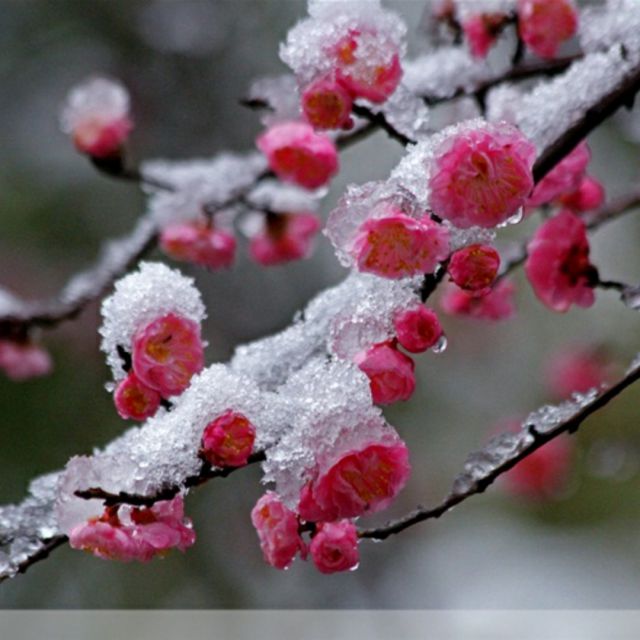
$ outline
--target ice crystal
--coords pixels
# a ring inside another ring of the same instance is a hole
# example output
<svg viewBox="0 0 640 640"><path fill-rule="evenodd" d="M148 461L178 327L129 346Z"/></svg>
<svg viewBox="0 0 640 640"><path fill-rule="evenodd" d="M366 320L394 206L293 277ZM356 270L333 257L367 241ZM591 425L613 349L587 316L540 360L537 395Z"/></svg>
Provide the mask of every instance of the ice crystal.
<svg viewBox="0 0 640 640"><path fill-rule="evenodd" d="M206 315L199 291L195 288L192 278L185 277L179 272L159 263L142 262L138 271L128 275L116 283L114 293L103 301L102 308L103 323L100 329L102 337L101 347L107 356L107 360L116 381L125 377L122 361L118 352L118 345L130 353L132 337L140 327L167 313L174 312L197 323L201 322Z"/></svg>
<svg viewBox="0 0 640 640"><path fill-rule="evenodd" d="M547 433L575 416L587 406L595 400L599 393L598 389L594 388L584 393L576 393L572 394L571 398L556 405L545 405L528 415L524 424L531 426L539 433Z"/></svg>
<svg viewBox="0 0 640 640"><path fill-rule="evenodd" d="M640 31L640 3L636 0L608 0L605 7L589 7L581 12L579 34L580 42L583 49L588 52L592 52L605 49L616 43L623 44L628 48L637 51L640 46L637 35Z"/></svg>

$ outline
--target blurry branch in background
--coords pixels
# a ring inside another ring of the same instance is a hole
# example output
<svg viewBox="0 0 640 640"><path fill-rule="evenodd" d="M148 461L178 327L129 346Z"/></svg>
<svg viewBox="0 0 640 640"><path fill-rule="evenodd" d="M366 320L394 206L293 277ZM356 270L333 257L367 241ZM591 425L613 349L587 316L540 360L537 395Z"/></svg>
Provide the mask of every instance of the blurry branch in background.
<svg viewBox="0 0 640 640"><path fill-rule="evenodd" d="M521 431L517 433L506 433L496 437L483 449L468 455L463 473L455 479L451 491L440 504L431 508L418 507L407 515L378 528L366 529L359 532L359 537L383 540L425 520L440 518L454 507L474 495L482 493L499 477L547 443L565 433L574 433L588 417L594 414L640 378L640 362L635 361L622 379L596 395L578 396L555 407L544 407L530 416L522 425Z"/></svg>

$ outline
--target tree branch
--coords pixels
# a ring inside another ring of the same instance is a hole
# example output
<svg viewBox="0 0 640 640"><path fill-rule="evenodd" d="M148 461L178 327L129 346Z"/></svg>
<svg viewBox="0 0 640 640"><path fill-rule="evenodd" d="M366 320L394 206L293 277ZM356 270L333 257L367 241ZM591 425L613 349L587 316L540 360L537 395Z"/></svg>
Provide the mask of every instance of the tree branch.
<svg viewBox="0 0 640 640"><path fill-rule="evenodd" d="M640 363L635 363L623 378L582 406L578 405L576 412L549 429L542 431L537 429L535 425L525 421L522 426L520 443L514 447L514 451L489 470L479 474L466 469L455 481L450 492L441 503L431 508L418 507L412 512L379 528L367 529L359 531L359 537L383 540L421 522L431 519L437 519L465 500L486 490L496 479L544 445L562 434L575 432L586 419L605 406L628 387L640 379ZM475 460L482 459L486 460L495 454L490 443L487 448L468 456L468 466L473 465Z"/></svg>

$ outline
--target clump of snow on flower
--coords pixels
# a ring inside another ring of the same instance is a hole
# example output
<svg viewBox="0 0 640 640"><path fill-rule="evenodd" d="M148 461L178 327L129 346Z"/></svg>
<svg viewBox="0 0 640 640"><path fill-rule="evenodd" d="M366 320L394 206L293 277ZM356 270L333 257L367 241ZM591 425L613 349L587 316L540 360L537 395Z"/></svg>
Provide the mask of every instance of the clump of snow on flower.
<svg viewBox="0 0 640 640"><path fill-rule="evenodd" d="M142 326L166 314L173 312L198 324L206 317L205 310L200 293L194 285L193 279L182 275L178 270L172 269L160 263L143 262L137 271L128 275L116 282L114 293L103 301L101 310L103 321L100 331L102 337L101 348L107 356L107 361L117 382L126 376L117 349L118 345L130 353L132 339L137 330Z"/></svg>
<svg viewBox="0 0 640 640"><path fill-rule="evenodd" d="M315 358L291 377L278 392L296 406L294 425L275 446L268 450L267 459L263 466L265 472L263 483L274 482L278 493L287 506L295 508L299 499L301 489L317 469L318 465L324 466L347 451L356 449L368 441L383 440L395 436L393 429L387 426L378 409L372 405L368 379L354 364L343 361L328 362L325 358Z"/></svg>
<svg viewBox="0 0 640 640"><path fill-rule="evenodd" d="M243 154L229 153L222 153L210 159L179 161L157 160L145 162L142 167L142 173L145 177L168 183L174 186L173 191L151 189L150 210L152 216L162 228L170 223L196 220L203 218L203 205L220 206L242 191L249 188L266 168L266 162L262 154L256 152Z"/></svg>
<svg viewBox="0 0 640 640"><path fill-rule="evenodd" d="M297 120L301 118L300 98L297 81L293 74L282 74L284 75L264 77L253 81L250 86L246 97L249 102L254 102L265 109L261 119L263 124L267 126L286 121Z"/></svg>
<svg viewBox="0 0 640 640"><path fill-rule="evenodd" d="M382 66L388 64L397 53L404 54L406 28L403 22L396 14L381 7L379 0L346 0L339 2L332 0L312 0L309 4L309 18L301 21L288 32L287 41L280 46L280 58L293 70L300 84L307 84L315 78L333 71L333 61L326 51L334 49L350 30L376 33L376 38L368 41L370 48L365 51L359 51L359 57L374 59Z"/></svg>

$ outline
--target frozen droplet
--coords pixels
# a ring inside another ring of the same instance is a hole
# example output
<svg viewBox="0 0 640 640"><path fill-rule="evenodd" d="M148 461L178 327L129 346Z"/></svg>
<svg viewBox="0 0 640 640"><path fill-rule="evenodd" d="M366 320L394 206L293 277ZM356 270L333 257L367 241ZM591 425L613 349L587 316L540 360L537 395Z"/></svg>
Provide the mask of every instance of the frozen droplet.
<svg viewBox="0 0 640 640"><path fill-rule="evenodd" d="M353 572L357 570L359 567L360 563L359 562L354 565L354 566L349 569L349 571Z"/></svg>
<svg viewBox="0 0 640 640"><path fill-rule="evenodd" d="M116 385L112 382L108 382L104 384L105 391L106 390L109 394L113 393L116 387Z"/></svg>
<svg viewBox="0 0 640 640"><path fill-rule="evenodd" d="M503 222L497 225L498 228L503 228L507 226L518 224L523 221L524 215L524 207L520 207L513 215L508 218Z"/></svg>
<svg viewBox="0 0 640 640"><path fill-rule="evenodd" d="M433 353L439 354L443 352L447 349L448 343L447 337L443 333L440 337L436 343L431 349Z"/></svg>

